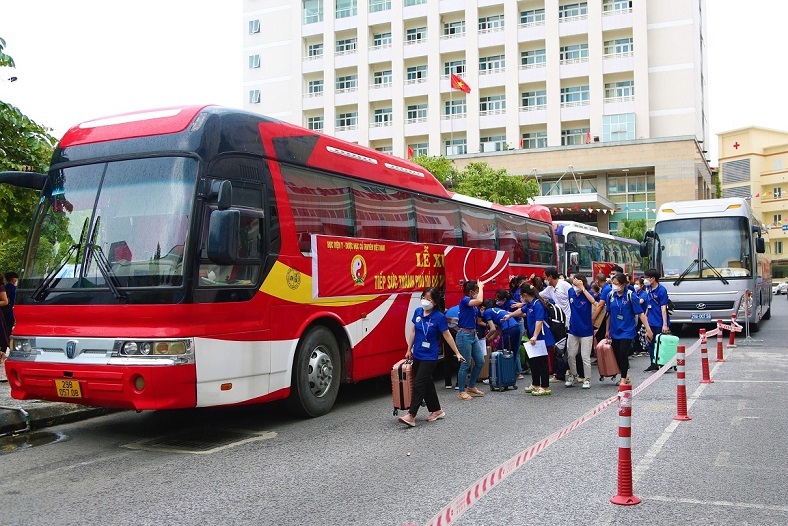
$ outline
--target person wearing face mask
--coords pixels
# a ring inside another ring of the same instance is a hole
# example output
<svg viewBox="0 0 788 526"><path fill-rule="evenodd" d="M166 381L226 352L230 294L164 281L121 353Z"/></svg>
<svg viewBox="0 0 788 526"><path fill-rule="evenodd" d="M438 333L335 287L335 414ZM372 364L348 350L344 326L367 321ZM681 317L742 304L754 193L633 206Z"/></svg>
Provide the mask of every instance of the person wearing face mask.
<svg viewBox="0 0 788 526"><path fill-rule="evenodd" d="M645 272L645 276L644 280L647 299L646 304L648 325L651 331L655 334L669 334L670 319L667 313L668 297L667 289L659 283L659 272L655 269L650 269ZM659 368L655 362L655 341L653 337L649 342L648 350L651 362L650 365L644 372L649 372L658 370Z"/></svg>
<svg viewBox="0 0 788 526"><path fill-rule="evenodd" d="M604 329L607 325L608 317L606 306L606 301L610 294L611 290L612 278L616 275L623 272L623 268L618 265L614 265L611 269L609 279L606 280L600 285L601 289L598 302L596 308L593 312L594 325L597 330L596 341L597 343L605 338Z"/></svg>
<svg viewBox="0 0 788 526"><path fill-rule="evenodd" d="M629 363L628 356L632 341L636 336L636 318L640 318L643 323L647 325L648 321L644 312L635 294L627 289L628 278L623 273L619 273L612 279L611 292L607 298L606 305L608 316L606 331L606 338L610 340L621 374L620 382L629 384L630 380L628 375ZM647 328L647 339L653 339L653 333Z"/></svg>
<svg viewBox="0 0 788 526"><path fill-rule="evenodd" d="M477 320L478 308L483 302L483 284L473 280L469 280L464 285L464 295L459 304L458 319L458 330L456 343L460 353L463 357L458 373L458 379L459 399L464 400L469 400L474 396L484 396L484 393L474 386L483 367L486 348L483 349L477 335ZM466 387L466 381L469 369L471 374ZM473 370L469 368L472 359L474 363Z"/></svg>
<svg viewBox="0 0 788 526"><path fill-rule="evenodd" d="M565 387L571 387L576 383L582 383L582 389L590 389L591 359L591 353L593 346L592 306L598 303L588 289L585 275L578 273L573 278L573 289L569 291L569 301L572 314L569 325L567 344L568 348L568 362L570 373L567 377L565 383ZM579 350L583 363L584 377L578 377L576 358Z"/></svg>
<svg viewBox="0 0 788 526"><path fill-rule="evenodd" d="M433 421L445 418L445 414L440 405L433 379L433 374L438 361L440 349L439 337L442 336L445 341L454 352L460 362L464 361L449 330L445 315L441 312L440 291L432 287L428 287L421 295L421 306L416 308L412 320L412 326L407 338L408 348L404 358L413 360L412 369L413 378L410 407L407 413L398 419L402 423L412 427L416 426L415 418L423 399L430 413L426 420Z"/></svg>
<svg viewBox="0 0 788 526"><path fill-rule="evenodd" d="M551 348L556 342L549 327L545 322L545 301L540 296L538 291L529 285L525 284L521 288L521 292L525 305L516 311L505 316L504 320L508 319L513 316L520 316L525 315L529 342L533 345L541 339L549 353ZM548 362L548 355L528 357L531 366L532 384L523 391L536 396L552 395L552 391L549 386L550 376Z"/></svg>

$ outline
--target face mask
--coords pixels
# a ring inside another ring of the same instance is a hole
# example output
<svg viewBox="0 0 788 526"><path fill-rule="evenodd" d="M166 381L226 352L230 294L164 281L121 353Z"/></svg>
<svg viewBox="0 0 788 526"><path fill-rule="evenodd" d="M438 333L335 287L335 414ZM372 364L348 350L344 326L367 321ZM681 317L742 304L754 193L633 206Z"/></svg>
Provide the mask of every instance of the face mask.
<svg viewBox="0 0 788 526"><path fill-rule="evenodd" d="M635 291L639 291L641 287L639 286L641 285L634 285L634 287Z"/></svg>
<svg viewBox="0 0 788 526"><path fill-rule="evenodd" d="M574 289L577 294L580 294L582 290L582 288L577 286L573 286Z"/></svg>
<svg viewBox="0 0 788 526"><path fill-rule="evenodd" d="M433 303L429 300L425 299L421 299L421 306L422 306L424 310L431 310L433 307Z"/></svg>
<svg viewBox="0 0 788 526"><path fill-rule="evenodd" d="M496 304L498 306L502 306L504 305L504 301L497 301Z"/></svg>
<svg viewBox="0 0 788 526"><path fill-rule="evenodd" d="M614 284L612 285L612 289L614 292L618 292L622 290L622 287L619 285Z"/></svg>
<svg viewBox="0 0 788 526"><path fill-rule="evenodd" d="M645 286L650 286L652 285L652 281L649 279L645 279L644 282Z"/></svg>
<svg viewBox="0 0 788 526"><path fill-rule="evenodd" d="M476 299L478 295L478 293L471 293L470 296L471 299Z"/></svg>

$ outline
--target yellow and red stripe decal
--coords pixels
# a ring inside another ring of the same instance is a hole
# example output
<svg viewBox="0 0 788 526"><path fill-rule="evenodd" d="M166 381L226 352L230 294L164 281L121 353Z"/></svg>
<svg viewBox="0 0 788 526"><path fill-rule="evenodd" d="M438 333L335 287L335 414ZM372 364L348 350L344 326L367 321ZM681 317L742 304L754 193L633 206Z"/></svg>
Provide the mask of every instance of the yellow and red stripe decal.
<svg viewBox="0 0 788 526"><path fill-rule="evenodd" d="M300 304L328 306L349 306L361 304L378 299L381 295L368 295L348 297L317 298L313 297L312 277L278 261L277 261L260 288L261 292L284 301Z"/></svg>

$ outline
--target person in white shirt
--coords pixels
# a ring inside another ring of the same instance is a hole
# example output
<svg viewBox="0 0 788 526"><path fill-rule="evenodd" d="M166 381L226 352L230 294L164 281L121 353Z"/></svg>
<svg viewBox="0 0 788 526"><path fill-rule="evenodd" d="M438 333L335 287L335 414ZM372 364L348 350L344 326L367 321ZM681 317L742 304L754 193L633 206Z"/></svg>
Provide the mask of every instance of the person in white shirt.
<svg viewBox="0 0 788 526"><path fill-rule="evenodd" d="M543 299L551 300L565 313L568 325L571 316L571 312L568 295L573 286L565 280L559 279L559 273L555 267L549 267L544 270L544 275L547 286L540 294Z"/></svg>

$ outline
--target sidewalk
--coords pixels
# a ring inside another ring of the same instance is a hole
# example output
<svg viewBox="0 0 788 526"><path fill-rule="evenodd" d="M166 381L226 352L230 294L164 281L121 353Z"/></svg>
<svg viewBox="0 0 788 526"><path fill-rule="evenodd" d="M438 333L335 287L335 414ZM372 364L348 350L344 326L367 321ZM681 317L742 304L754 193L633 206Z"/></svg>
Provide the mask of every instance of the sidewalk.
<svg viewBox="0 0 788 526"><path fill-rule="evenodd" d="M16 400L11 397L9 384L6 380L4 364L0 373L0 436L26 430L29 422L29 429L38 429L54 425L82 420L114 412L113 409L89 407L77 404L64 403L35 400Z"/></svg>

